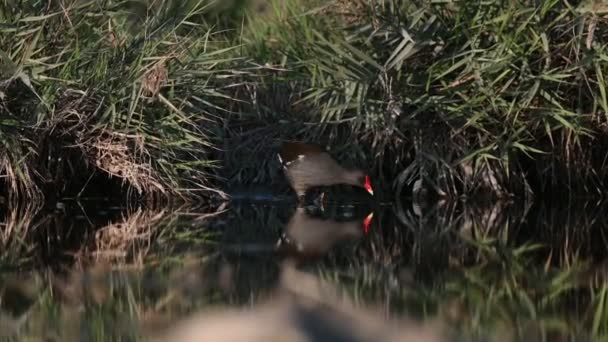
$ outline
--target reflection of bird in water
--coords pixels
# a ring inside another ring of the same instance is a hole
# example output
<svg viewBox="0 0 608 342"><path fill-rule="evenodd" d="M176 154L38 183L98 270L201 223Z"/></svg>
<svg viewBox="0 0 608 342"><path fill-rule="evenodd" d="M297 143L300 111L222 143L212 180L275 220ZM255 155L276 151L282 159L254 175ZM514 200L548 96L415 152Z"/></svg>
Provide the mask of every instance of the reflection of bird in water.
<svg viewBox="0 0 608 342"><path fill-rule="evenodd" d="M321 256L328 252L333 246L339 242L358 238L367 233L374 213L369 213L363 220L359 219L344 221L338 221L332 218L325 219L315 216L302 207L298 207L288 223L282 236L277 244L277 248L281 251L295 254L300 257L316 257Z"/></svg>

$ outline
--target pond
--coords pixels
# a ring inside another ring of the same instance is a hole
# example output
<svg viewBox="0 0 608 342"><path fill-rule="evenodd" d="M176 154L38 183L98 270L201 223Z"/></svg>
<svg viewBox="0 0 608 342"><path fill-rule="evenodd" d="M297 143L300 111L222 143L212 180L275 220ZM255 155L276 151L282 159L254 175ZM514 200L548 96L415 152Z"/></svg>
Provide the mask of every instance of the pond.
<svg viewBox="0 0 608 342"><path fill-rule="evenodd" d="M577 201L533 201L437 202L418 204L406 200L386 203L328 202L321 206L296 207L289 203L229 202L192 208L145 209L115 207L106 201L94 200L81 202L68 201L51 210L35 213L5 210L3 224L15 230L30 227L16 238L3 240L0 304L0 334L9 340L43 339L57 341L147 340L166 341L237 340L351 341L374 340L406 341L585 340L605 338L608 328L605 204Z"/></svg>

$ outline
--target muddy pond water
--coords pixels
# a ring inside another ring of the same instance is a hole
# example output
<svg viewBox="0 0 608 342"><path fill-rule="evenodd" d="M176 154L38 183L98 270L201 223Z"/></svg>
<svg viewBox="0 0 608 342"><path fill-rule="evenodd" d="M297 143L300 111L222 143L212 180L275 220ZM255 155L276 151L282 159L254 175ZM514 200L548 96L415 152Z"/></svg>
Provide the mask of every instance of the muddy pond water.
<svg viewBox="0 0 608 342"><path fill-rule="evenodd" d="M422 206L405 201L369 205L338 202L298 208L286 203L223 203L195 208L146 209L114 207L106 201L93 200L76 203L72 200L40 212L26 208L3 210L3 228L21 232L2 240L0 287L0 337L9 340L88 341L148 340L169 341L509 341L601 340L608 337L607 228L604 203L580 200L540 201L434 202Z"/></svg>

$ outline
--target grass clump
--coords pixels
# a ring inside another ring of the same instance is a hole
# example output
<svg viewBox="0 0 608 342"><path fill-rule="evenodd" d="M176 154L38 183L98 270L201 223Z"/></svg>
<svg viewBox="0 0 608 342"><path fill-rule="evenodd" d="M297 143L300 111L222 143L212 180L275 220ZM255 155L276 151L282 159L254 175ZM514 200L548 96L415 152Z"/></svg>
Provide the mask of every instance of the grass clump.
<svg viewBox="0 0 608 342"><path fill-rule="evenodd" d="M209 189L207 177L214 165L209 155L217 144L217 119L229 99L224 90L234 76L233 68L241 62L230 52L234 47L227 44L223 34L213 30L212 7L208 1L163 1L150 4L143 2L115 1L89 2L69 1L61 4L28 2L19 7L4 6L1 12L3 33L0 42L2 74L0 111L2 119L1 134L7 138L2 140L2 173L14 191L19 186L32 191L48 191L45 186L61 190L74 185L82 187L95 171L121 180L139 193L185 195L192 190Z"/></svg>
<svg viewBox="0 0 608 342"><path fill-rule="evenodd" d="M605 185L606 95L606 28L605 5L594 1L577 4L561 1L431 3L423 1L366 1L362 0L217 3L205 0L144 2L100 1L43 5L33 1L16 8L3 5L1 51L2 95L3 174L10 188L53 193L56 188L82 187L94 172L120 179L139 192L194 197L229 183L274 182L278 173L271 156L278 140L293 139L326 143L343 162L370 168L380 181L398 193L417 181L445 195L470 194L484 189L500 196L544 191L565 186L574 191L599 192Z"/></svg>
<svg viewBox="0 0 608 342"><path fill-rule="evenodd" d="M383 1L334 1L309 12L295 10L245 36L250 53L276 69L270 90L280 83L291 93L290 108L277 103L275 99L259 105L258 117L292 124L297 128L284 130L280 137L296 136L304 140L322 141L361 165L365 155L375 172L389 183L397 176L398 189L420 179L444 194L471 193L484 188L501 195L547 190L558 186L589 193L604 186L605 128L606 21L603 4L579 5L556 1L506 3L502 1L445 3Z"/></svg>

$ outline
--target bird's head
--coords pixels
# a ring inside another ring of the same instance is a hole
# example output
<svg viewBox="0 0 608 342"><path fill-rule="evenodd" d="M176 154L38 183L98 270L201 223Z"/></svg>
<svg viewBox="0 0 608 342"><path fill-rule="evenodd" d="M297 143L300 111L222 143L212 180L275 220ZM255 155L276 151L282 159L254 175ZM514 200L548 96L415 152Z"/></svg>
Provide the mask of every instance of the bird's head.
<svg viewBox="0 0 608 342"><path fill-rule="evenodd" d="M373 189L371 183L370 177L369 175L365 175L363 184L364 183L363 187L373 196L374 194Z"/></svg>
<svg viewBox="0 0 608 342"><path fill-rule="evenodd" d="M356 186L364 188L367 192L373 196L374 194L371 182L371 177L360 170L356 170L354 171L349 171L349 175L348 175L346 183Z"/></svg>

